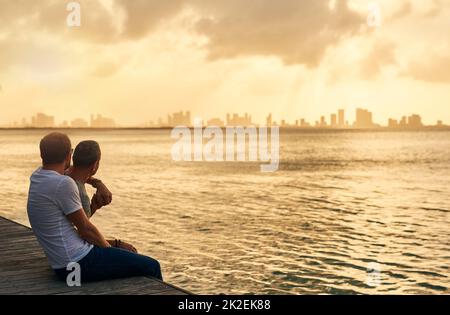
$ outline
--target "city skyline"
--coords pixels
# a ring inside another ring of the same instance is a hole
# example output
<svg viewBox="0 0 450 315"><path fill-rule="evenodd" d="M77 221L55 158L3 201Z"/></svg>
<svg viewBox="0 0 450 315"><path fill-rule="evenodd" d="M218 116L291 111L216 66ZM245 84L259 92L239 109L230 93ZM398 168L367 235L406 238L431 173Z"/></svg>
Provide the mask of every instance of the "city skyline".
<svg viewBox="0 0 450 315"><path fill-rule="evenodd" d="M58 123L54 116L43 113L37 113L28 120L27 118L22 118L21 122L13 122L7 125L0 125L0 128L170 128L178 126L185 126L192 127L195 120L200 120L204 126L232 127L243 126L278 126L288 128L320 128L343 129L375 129L379 128L400 129L416 129L430 127L449 127L441 120L437 120L435 124L427 124L423 123L421 115L413 113L396 118L390 118L384 123L379 123L373 120L373 113L366 109L362 108L357 108L355 112L355 118L353 122L346 118L347 111L341 108L327 116L323 115L316 120L312 122L300 117L289 121L282 119L278 121L273 119L272 113L268 113L264 123L257 122L252 120L252 116L248 113L227 113L225 119L218 117L210 117L209 119L197 116L192 116L191 111L181 111L168 114L166 120L161 117L155 122L151 120L134 125L122 125L118 123L112 118L106 117L101 114L91 115L89 121L82 118L75 118L71 120L64 120Z"/></svg>
<svg viewBox="0 0 450 315"><path fill-rule="evenodd" d="M68 122L77 116L89 121L89 113L104 113L124 125L137 125L146 117L153 120L188 107L193 114L208 117L225 117L226 113L247 112L255 121L264 122L268 112L278 121L291 117L301 117L313 123L319 117L335 111L336 106L343 107L352 115L358 106L374 112L373 120L384 123L391 117L400 117L405 113L419 113L426 124L434 124L439 119L450 123L450 42L447 30L450 26L450 6L448 1L420 0L378 0L382 16L381 23L375 27L367 23L370 0L330 0L180 1L81 0L81 27L66 25L67 13L65 1L41 0L31 5L29 1L11 1L4 3L0 12L0 125L22 120L23 113L49 113Z"/></svg>

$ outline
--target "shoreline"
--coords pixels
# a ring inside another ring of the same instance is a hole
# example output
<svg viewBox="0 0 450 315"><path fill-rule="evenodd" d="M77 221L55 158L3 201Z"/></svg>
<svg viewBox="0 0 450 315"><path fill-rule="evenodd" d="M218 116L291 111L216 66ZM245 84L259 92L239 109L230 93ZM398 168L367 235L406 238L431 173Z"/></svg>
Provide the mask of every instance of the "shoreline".
<svg viewBox="0 0 450 315"><path fill-rule="evenodd" d="M426 126L419 128L391 128L387 127L369 128L352 128L310 127L275 126L271 127L279 127L280 131L307 132L307 133L320 132L337 132L341 133L350 132L438 132L442 131L443 132L450 131L450 126L436 127L438 126ZM82 128L60 127L47 127L43 128L39 127L0 127L0 131L38 131L53 130L76 131L121 131L121 130L125 131L130 130L130 131L163 130L171 130L176 127L125 127L103 128ZM227 126L231 128L241 127L239 126ZM203 129L215 126L204 126ZM228 127L218 127L225 130ZM194 129L194 127L185 127L189 129ZM243 128L251 127L249 125ZM258 125L253 126L258 128Z"/></svg>

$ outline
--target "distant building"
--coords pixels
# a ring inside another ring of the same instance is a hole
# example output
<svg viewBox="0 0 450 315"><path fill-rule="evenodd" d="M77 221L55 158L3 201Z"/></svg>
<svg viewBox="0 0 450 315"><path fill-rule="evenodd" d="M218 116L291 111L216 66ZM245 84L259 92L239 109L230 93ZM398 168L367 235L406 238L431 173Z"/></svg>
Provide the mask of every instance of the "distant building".
<svg viewBox="0 0 450 315"><path fill-rule="evenodd" d="M373 128L374 124L372 120L372 113L365 109L357 108L356 111L356 120L353 127L362 129L369 128Z"/></svg>
<svg viewBox="0 0 450 315"><path fill-rule="evenodd" d="M419 128L423 126L421 116L414 114L409 117L408 118L408 127L413 128Z"/></svg>
<svg viewBox="0 0 450 315"><path fill-rule="evenodd" d="M36 115L32 117L31 122L31 126L37 128L53 128L55 125L55 120L53 116L49 116L45 114L41 113L37 113Z"/></svg>
<svg viewBox="0 0 450 315"><path fill-rule="evenodd" d="M226 120L227 126L250 126L252 125L251 116L246 113L245 114L244 116L240 116L237 114L232 114L234 115L228 114L227 115L227 122Z"/></svg>
<svg viewBox="0 0 450 315"><path fill-rule="evenodd" d="M172 115L168 115L168 126L174 127L177 126L191 126L191 115L190 111L188 111L185 113L182 111L174 113Z"/></svg>
<svg viewBox="0 0 450 315"><path fill-rule="evenodd" d="M224 126L224 121L220 120L222 119L217 118L213 118L207 121L207 126L211 126L222 127Z"/></svg>
<svg viewBox="0 0 450 315"><path fill-rule="evenodd" d="M398 121L395 119L389 119L388 122L388 128L398 128L399 126Z"/></svg>
<svg viewBox="0 0 450 315"><path fill-rule="evenodd" d="M393 119L389 119L388 123L388 127L391 128L399 128L403 129L414 128L419 128L423 127L422 118L418 115L414 114L410 116L409 117L403 116L399 122L397 120Z"/></svg>
<svg viewBox="0 0 450 315"><path fill-rule="evenodd" d="M270 127L271 126L273 125L272 116L271 112L267 117L266 120L266 126Z"/></svg>
<svg viewBox="0 0 450 315"><path fill-rule="evenodd" d="M335 114L331 114L330 119L330 123L331 127L335 128L336 126L337 128L337 115Z"/></svg>
<svg viewBox="0 0 450 315"><path fill-rule="evenodd" d="M94 115L91 115L91 125L90 123L91 128L113 128L117 125L115 125L115 121L113 119L104 117L103 116L98 114L97 117L94 117Z"/></svg>
<svg viewBox="0 0 450 315"><path fill-rule="evenodd" d="M70 126L73 128L88 128L89 126L88 122L86 120L79 118L78 118L71 121Z"/></svg>
<svg viewBox="0 0 450 315"><path fill-rule="evenodd" d="M345 125L345 113L344 109L339 109L338 114L338 124L340 128L345 127L346 123Z"/></svg>
<svg viewBox="0 0 450 315"><path fill-rule="evenodd" d="M408 125L407 118L406 116L403 116L400 121L399 124L400 127L406 127Z"/></svg>
<svg viewBox="0 0 450 315"><path fill-rule="evenodd" d="M327 125L326 121L325 116L321 116L320 121L320 127L326 127Z"/></svg>
<svg viewBox="0 0 450 315"><path fill-rule="evenodd" d="M305 119L301 119L300 122L300 127L310 127L310 124L308 122L307 123Z"/></svg>
<svg viewBox="0 0 450 315"><path fill-rule="evenodd" d="M438 120L436 126L441 127L443 127L443 121L442 120Z"/></svg>

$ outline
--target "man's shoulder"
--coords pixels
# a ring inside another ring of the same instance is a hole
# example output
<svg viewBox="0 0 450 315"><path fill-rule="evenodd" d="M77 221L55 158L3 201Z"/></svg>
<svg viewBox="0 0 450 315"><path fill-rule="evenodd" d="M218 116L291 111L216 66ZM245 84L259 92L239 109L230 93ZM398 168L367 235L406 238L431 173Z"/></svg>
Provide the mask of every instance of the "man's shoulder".
<svg viewBox="0 0 450 315"><path fill-rule="evenodd" d="M38 186L44 185L53 190L53 188L57 195L59 193L64 194L69 193L75 191L79 191L75 182L71 177L67 176L54 172L45 174L43 179L37 182Z"/></svg>
<svg viewBox="0 0 450 315"><path fill-rule="evenodd" d="M80 190L85 189L85 183L75 180L74 181L76 185Z"/></svg>
<svg viewBox="0 0 450 315"><path fill-rule="evenodd" d="M31 185L37 186L41 186L43 185L47 186L49 185L53 187L58 186L62 183L66 182L67 181L66 176L64 176L54 171L45 170L41 168L38 168L38 169L34 171L30 177Z"/></svg>
<svg viewBox="0 0 450 315"><path fill-rule="evenodd" d="M64 175L60 175L58 176L59 184L58 186L62 187L75 189L78 190L78 188L76 182L69 176Z"/></svg>
<svg viewBox="0 0 450 315"><path fill-rule="evenodd" d="M41 176L42 176L42 167L37 168L31 175L30 178L32 180Z"/></svg>

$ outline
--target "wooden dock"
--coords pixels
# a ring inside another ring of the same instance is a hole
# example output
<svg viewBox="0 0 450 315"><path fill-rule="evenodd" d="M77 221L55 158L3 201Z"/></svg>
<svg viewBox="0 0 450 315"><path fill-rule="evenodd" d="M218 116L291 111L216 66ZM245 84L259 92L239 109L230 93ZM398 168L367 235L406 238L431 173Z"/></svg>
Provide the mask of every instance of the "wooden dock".
<svg viewBox="0 0 450 315"><path fill-rule="evenodd" d="M63 294L70 295L96 294L103 295L107 294L120 295L136 294L143 295L184 295L190 293L171 285L160 281L156 279L144 277L138 277L121 279L90 283L82 283L82 287L68 287L65 282L59 281L54 273L51 269L43 251L37 241L31 229L10 220L0 217L0 294L53 295Z"/></svg>

